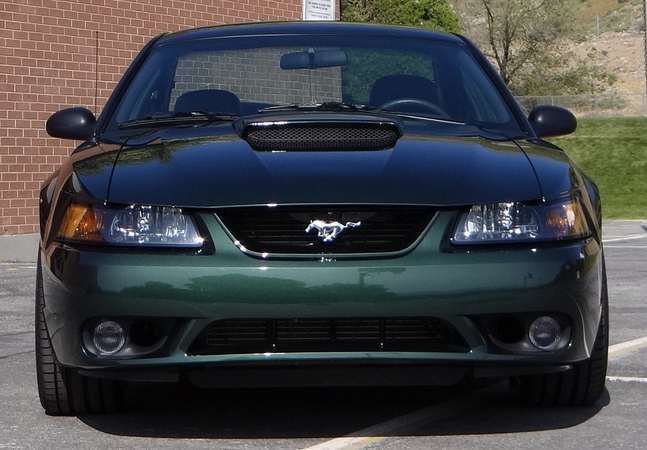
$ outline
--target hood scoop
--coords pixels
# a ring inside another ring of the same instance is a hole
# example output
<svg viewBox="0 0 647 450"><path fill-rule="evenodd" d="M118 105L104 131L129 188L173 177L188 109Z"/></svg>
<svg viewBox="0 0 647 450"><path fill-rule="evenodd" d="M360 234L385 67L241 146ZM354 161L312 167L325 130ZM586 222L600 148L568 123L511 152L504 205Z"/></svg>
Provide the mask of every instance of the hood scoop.
<svg viewBox="0 0 647 450"><path fill-rule="evenodd" d="M234 127L239 136L247 142L255 151L264 152L351 151L368 151L392 149L402 134L402 124L397 120L365 115L348 115L317 113L304 113L297 115L278 115L270 117L266 115L242 118L234 123Z"/></svg>

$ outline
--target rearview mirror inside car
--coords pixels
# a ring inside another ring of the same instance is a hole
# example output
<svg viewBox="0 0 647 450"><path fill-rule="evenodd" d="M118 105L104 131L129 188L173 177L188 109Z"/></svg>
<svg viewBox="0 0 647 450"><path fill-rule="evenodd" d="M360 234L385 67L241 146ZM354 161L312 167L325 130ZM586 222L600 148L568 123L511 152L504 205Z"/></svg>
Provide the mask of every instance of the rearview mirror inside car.
<svg viewBox="0 0 647 450"><path fill-rule="evenodd" d="M281 57L280 64L281 69L310 69L343 66L348 63L347 55L344 51L338 50L316 50L311 48L306 51L285 54Z"/></svg>

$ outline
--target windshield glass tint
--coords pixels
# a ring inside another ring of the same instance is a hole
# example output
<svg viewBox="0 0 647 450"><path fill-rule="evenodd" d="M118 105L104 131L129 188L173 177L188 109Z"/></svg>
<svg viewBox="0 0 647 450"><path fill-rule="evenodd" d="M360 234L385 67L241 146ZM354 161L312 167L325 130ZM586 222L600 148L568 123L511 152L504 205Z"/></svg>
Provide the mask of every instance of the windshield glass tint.
<svg viewBox="0 0 647 450"><path fill-rule="evenodd" d="M519 126L492 82L475 59L462 44L437 40L354 35L326 35L308 36L277 36L216 38L177 42L159 45L151 53L132 80L108 121L108 130L114 129L121 123L143 118L170 115L180 112L197 111L235 115L249 115L269 106L296 104L302 105L332 102L362 105L410 114L449 119L499 130L518 130Z"/></svg>

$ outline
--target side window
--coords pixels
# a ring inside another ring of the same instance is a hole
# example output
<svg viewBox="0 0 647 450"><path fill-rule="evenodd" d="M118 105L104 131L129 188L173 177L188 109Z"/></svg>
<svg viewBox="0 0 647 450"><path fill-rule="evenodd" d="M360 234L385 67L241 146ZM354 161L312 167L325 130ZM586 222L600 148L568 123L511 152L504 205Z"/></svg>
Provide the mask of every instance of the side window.
<svg viewBox="0 0 647 450"><path fill-rule="evenodd" d="M474 116L468 119L473 122L502 124L510 122L512 118L499 93L491 81L482 70L475 66L475 63L470 61L470 64L462 64L460 73L466 100L470 103L470 107L466 109Z"/></svg>
<svg viewBox="0 0 647 450"><path fill-rule="evenodd" d="M129 88L129 91L138 93L138 95L131 95L125 96L114 116L115 123L121 123L130 120L160 114L168 113L168 109L169 71L163 66L148 63L147 68L151 68L151 70L144 70L139 73Z"/></svg>

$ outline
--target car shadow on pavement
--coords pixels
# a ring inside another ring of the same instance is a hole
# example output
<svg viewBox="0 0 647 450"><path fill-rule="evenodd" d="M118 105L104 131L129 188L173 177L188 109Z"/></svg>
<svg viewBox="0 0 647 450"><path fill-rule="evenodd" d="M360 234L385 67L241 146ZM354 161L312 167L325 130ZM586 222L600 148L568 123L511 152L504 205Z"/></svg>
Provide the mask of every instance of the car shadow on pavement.
<svg viewBox="0 0 647 450"><path fill-rule="evenodd" d="M119 436L197 439L336 438L439 403L448 404L479 386L460 386L449 388L329 388L201 390L185 385L131 385L125 410L116 414L79 417L85 424L99 431ZM511 389L503 386L498 393L465 408L458 413L443 413L410 429L403 429L391 435L398 436L418 436L510 433L569 428L586 422L610 403L610 397L607 390L597 403L589 407L571 408L559 408L527 407L519 404Z"/></svg>

